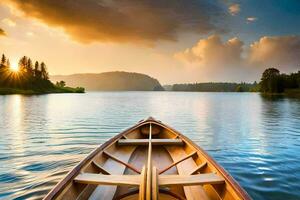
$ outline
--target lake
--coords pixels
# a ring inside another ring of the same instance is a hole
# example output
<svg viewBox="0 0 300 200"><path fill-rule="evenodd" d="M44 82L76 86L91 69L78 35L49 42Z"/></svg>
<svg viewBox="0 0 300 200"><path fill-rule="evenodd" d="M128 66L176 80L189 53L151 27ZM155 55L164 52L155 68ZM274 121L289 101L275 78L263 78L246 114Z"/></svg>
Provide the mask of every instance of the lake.
<svg viewBox="0 0 300 200"><path fill-rule="evenodd" d="M108 139L142 119L152 116L180 131L206 150L219 163L240 183L253 199L273 199L300 199L300 100L289 98L267 98L255 93L200 93L178 92L91 92L84 94L58 94L27 96L16 95L0 96L0 199L40 199L73 167L93 149Z"/></svg>

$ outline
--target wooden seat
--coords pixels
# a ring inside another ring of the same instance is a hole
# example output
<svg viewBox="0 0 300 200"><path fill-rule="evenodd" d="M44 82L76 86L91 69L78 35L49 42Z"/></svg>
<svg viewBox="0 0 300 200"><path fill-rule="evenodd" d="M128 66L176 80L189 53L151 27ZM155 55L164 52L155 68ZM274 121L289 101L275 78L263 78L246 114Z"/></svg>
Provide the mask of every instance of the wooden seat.
<svg viewBox="0 0 300 200"><path fill-rule="evenodd" d="M182 145L185 143L180 139L151 139L152 146L153 145ZM149 139L119 139L118 141L118 145L145 145L145 146L149 144Z"/></svg>
<svg viewBox="0 0 300 200"><path fill-rule="evenodd" d="M158 176L158 181L160 186L183 185L182 186L202 185L209 184L222 184L225 182L224 178L221 177L213 173L206 173L208 174L189 175L162 175Z"/></svg>
<svg viewBox="0 0 300 200"><path fill-rule="evenodd" d="M86 184L105 185L140 185L141 180L140 175L108 175L89 173L81 173L83 174L79 174L74 180L76 182Z"/></svg>
<svg viewBox="0 0 300 200"><path fill-rule="evenodd" d="M158 190L157 186L167 186L176 185L189 186L193 185L216 184L220 184L224 183L224 179L216 174L212 173L193 175L161 175L157 176L156 167L155 170L153 180L151 188L157 192ZM77 176L74 180L76 182L85 184L108 185L135 185L137 186L144 182L141 175L108 175L89 173L82 173Z"/></svg>
<svg viewBox="0 0 300 200"><path fill-rule="evenodd" d="M144 166L141 172L141 175L109 175L90 173L83 173L78 175L74 178L74 182L91 185L102 185L125 186L139 186L139 200L143 200L145 199L146 191L146 178L147 178L145 166Z"/></svg>

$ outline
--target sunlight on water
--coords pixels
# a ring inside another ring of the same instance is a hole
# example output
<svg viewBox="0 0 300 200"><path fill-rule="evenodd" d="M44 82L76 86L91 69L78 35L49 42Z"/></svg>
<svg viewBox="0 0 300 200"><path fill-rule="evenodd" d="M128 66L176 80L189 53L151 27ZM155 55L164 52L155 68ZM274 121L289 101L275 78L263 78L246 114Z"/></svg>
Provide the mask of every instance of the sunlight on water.
<svg viewBox="0 0 300 200"><path fill-rule="evenodd" d="M253 199L300 199L300 104L300 100L283 98L271 99L262 97L258 94L242 93L194 93L160 92L99 92L83 94L57 94L34 96L22 96L18 95L0 96L0 199L41 199L62 177L94 148L116 134L143 119L152 116L170 125L180 131L206 150L246 189Z"/></svg>

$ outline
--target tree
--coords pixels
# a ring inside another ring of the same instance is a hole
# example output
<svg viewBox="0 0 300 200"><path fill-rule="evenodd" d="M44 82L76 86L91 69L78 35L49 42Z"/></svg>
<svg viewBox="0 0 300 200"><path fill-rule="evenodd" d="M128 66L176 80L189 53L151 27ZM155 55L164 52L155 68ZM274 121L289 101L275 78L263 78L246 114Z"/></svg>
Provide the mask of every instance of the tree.
<svg viewBox="0 0 300 200"><path fill-rule="evenodd" d="M58 81L60 82L56 82L56 86L61 87L65 87L66 84L65 81Z"/></svg>
<svg viewBox="0 0 300 200"><path fill-rule="evenodd" d="M3 53L1 59L1 65L5 65L6 63L6 57Z"/></svg>
<svg viewBox="0 0 300 200"><path fill-rule="evenodd" d="M40 74L41 76L41 74L39 70L39 63L40 62L36 61L34 67L34 73L33 73L35 78L41 78Z"/></svg>
<svg viewBox="0 0 300 200"><path fill-rule="evenodd" d="M283 84L283 80L278 69L274 68L269 68L265 70L262 75L260 84L261 88L261 91L267 93L279 93L283 92L284 88Z"/></svg>
<svg viewBox="0 0 300 200"><path fill-rule="evenodd" d="M44 62L42 62L41 65L41 69L42 79L47 80L49 79L49 76L47 70L46 71L46 66Z"/></svg>
<svg viewBox="0 0 300 200"><path fill-rule="evenodd" d="M26 69L28 58L25 56L23 56L19 61L19 68L20 72L24 73L25 71L26 73Z"/></svg>
<svg viewBox="0 0 300 200"><path fill-rule="evenodd" d="M28 78L32 78L34 73L33 66L32 62L30 58L28 58L25 66L26 72L27 79Z"/></svg>
<svg viewBox="0 0 300 200"><path fill-rule="evenodd" d="M243 87L240 85L237 86L235 91L238 92L244 92L245 91Z"/></svg>

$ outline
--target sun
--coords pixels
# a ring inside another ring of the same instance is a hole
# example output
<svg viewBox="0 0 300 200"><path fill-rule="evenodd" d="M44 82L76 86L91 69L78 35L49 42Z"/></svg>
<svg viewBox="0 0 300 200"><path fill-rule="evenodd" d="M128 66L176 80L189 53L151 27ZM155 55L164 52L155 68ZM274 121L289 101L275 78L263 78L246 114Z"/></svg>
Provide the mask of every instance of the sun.
<svg viewBox="0 0 300 200"><path fill-rule="evenodd" d="M16 64L15 62L11 64L10 69L10 70L14 72L18 72L19 71L19 67L17 63Z"/></svg>

